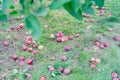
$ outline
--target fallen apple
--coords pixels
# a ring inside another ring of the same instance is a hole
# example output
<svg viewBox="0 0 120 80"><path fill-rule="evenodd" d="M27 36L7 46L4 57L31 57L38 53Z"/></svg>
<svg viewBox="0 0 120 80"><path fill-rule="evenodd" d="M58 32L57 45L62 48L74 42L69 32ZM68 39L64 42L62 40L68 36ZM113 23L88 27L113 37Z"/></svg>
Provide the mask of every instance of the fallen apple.
<svg viewBox="0 0 120 80"><path fill-rule="evenodd" d="M71 72L72 71L68 68L64 69L64 72L62 72L66 75L69 75Z"/></svg>

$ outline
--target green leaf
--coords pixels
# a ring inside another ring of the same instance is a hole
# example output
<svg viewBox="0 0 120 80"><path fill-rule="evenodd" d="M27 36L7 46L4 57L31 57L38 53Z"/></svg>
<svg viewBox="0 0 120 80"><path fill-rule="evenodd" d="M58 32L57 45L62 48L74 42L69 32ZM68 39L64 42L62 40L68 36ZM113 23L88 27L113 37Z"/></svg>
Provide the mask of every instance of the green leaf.
<svg viewBox="0 0 120 80"><path fill-rule="evenodd" d="M72 0L72 5L74 10L77 11L80 7L80 0Z"/></svg>
<svg viewBox="0 0 120 80"><path fill-rule="evenodd" d="M13 11L8 14L11 16L15 16L19 13L17 11Z"/></svg>
<svg viewBox="0 0 120 80"><path fill-rule="evenodd" d="M34 40L35 39L36 40L37 38L38 40L41 35L41 25L38 18L37 17L37 16L32 13L32 14L29 15L29 16L25 18L25 23L27 28L31 30L32 30L32 35Z"/></svg>
<svg viewBox="0 0 120 80"><path fill-rule="evenodd" d="M64 8L74 17L79 20L82 20L82 13L81 9L79 9L76 11L74 10L72 6L72 2L70 2L65 4L64 3Z"/></svg>
<svg viewBox="0 0 120 80"><path fill-rule="evenodd" d="M24 6L25 0L19 0L19 2L21 5L24 10L25 8L25 4Z"/></svg>
<svg viewBox="0 0 120 80"><path fill-rule="evenodd" d="M38 16L46 16L47 14L47 9L43 6L42 6L38 8L35 12Z"/></svg>
<svg viewBox="0 0 120 80"><path fill-rule="evenodd" d="M14 9L15 8L15 4L12 3L10 6L10 9Z"/></svg>
<svg viewBox="0 0 120 80"><path fill-rule="evenodd" d="M87 4L83 4L82 7L82 11L85 13L90 14L94 14L94 9L90 6L85 5Z"/></svg>
<svg viewBox="0 0 120 80"><path fill-rule="evenodd" d="M104 0L95 0L95 4L100 8L102 8L104 5Z"/></svg>
<svg viewBox="0 0 120 80"><path fill-rule="evenodd" d="M62 8L64 4L70 1L71 0L53 0L51 4L50 5L50 9L58 9Z"/></svg>
<svg viewBox="0 0 120 80"><path fill-rule="evenodd" d="M7 19L7 15L5 14L4 13L1 9L0 11L0 21L6 21Z"/></svg>
<svg viewBox="0 0 120 80"><path fill-rule="evenodd" d="M6 11L10 6L13 0L3 0L2 5L3 12L4 11Z"/></svg>
<svg viewBox="0 0 120 80"><path fill-rule="evenodd" d="M85 3L88 7L92 2L92 0L85 0Z"/></svg>
<svg viewBox="0 0 120 80"><path fill-rule="evenodd" d="M1 0L0 2L0 6L2 4Z"/></svg>

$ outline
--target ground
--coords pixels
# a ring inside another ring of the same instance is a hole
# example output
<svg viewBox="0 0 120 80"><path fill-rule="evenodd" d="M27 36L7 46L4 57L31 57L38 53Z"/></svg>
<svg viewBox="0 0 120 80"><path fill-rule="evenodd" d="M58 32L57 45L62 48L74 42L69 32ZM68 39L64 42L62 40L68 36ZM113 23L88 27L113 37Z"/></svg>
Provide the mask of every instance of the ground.
<svg viewBox="0 0 120 80"><path fill-rule="evenodd" d="M96 9L95 10L96 14L92 15L90 15L90 18L83 18L83 21L78 21L70 15L64 10L49 11L49 13L47 16L39 18L41 22L42 28L42 34L41 38L37 42L37 47L38 45L42 45L45 47L41 50L39 50L39 54L35 55L27 51L22 51L22 46L25 45L25 39L31 34L26 34L26 32L29 33L29 30L25 28L23 30L19 31L16 30L10 31L8 26L9 24L12 26L16 27L23 22L23 20L10 22L6 22L6 24L0 24L0 74L2 75L2 79L0 80L13 80L14 78L18 78L18 80L26 80L25 75L27 73L29 73L33 76L28 80L39 80L41 75L42 76L46 76L47 80L112 80L111 72L117 72L119 79L120 72L120 68L119 70L120 64L120 56L119 51L120 53L120 47L117 45L120 44L120 41L114 41L113 37L118 36L120 36L120 13L119 8L120 10L119 1L117 0L107 0L105 3L105 7L109 8L105 12L104 16L98 16L100 10ZM50 34L54 34L55 35L58 31L62 31L66 36L73 35L73 40L71 40L64 42L58 43L60 42L56 42L56 38L55 38L51 40L50 38ZM90 60L92 57L101 59L101 63L96 65L98 66L94 69L90 69ZM23 56L25 57L25 64L22 66L18 65L19 60L15 61L10 58L17 53L18 57ZM61 66L72 70L70 75L65 75L58 72L57 68ZM96 41L100 41L98 42L103 43L107 42L109 43L109 47L102 49L94 45L95 40ZM26 62L27 58L32 58L34 62L33 64L34 68L33 70L27 70L29 66ZM54 72L55 76L53 76L50 71L49 73L48 66L52 66L56 69L55 70ZM67 45L71 46L71 50L67 52L63 48ZM61 56L67 56L67 61L61 61ZM10 42L9 46L4 46L4 41L8 41ZM85 21L93 18L94 22L93 23L85 22ZM107 14L108 12L112 12L112 16L110 17L109 18ZM80 37L76 38L74 34L80 34ZM78 58L74 58L74 54L78 54ZM80 45L80 47L76 47L76 45ZM51 61L51 58L55 59Z"/></svg>

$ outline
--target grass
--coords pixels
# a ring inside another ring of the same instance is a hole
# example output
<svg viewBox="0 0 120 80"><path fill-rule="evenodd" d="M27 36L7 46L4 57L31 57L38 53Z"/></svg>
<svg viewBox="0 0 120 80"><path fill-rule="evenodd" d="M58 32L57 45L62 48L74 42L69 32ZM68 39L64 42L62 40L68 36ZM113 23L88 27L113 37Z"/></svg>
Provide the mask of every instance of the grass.
<svg viewBox="0 0 120 80"><path fill-rule="evenodd" d="M44 49L40 51L40 54L36 56L30 53L21 51L20 49L22 45L26 36L27 35L23 35L23 39L21 41L21 37L19 40L20 35L14 33L17 33L15 32L11 32L9 33L0 31L0 41L7 40L11 41L15 38L19 39L12 45L15 47L15 51L12 51L12 53L8 55L9 57L14 54L18 54L18 56L25 56L25 58L31 58L31 57L35 60L34 67L35 65L35 69L32 71L26 71L25 72L27 64L22 67L18 66L16 62L11 61L14 66L12 66L11 70L6 71L6 73L3 72L3 66L0 66L0 70L2 74L7 77L2 80L11 80L15 77L16 77L20 80L25 80L24 75L26 73L31 73L33 77L29 80L39 80L40 76L45 75L47 78L47 80L112 80L111 73L114 71L118 72L118 75L120 75L120 71L119 68L120 64L119 59L120 55L119 54L120 50L118 46L118 42L113 41L113 37L115 36L119 36L120 32L119 28L120 24L119 25L120 17L118 17L120 14L119 8L117 7L119 4L118 0L112 0L112 3L108 0L107 0L105 6L109 8L110 9L105 12L105 16L101 17L98 16L98 14L92 15L91 14L91 18L93 18L95 22L93 24L85 22L84 23L85 18L84 17L83 21L78 21L67 13L65 10L49 11L49 13L47 16L40 18L40 20L42 24L42 28L43 30L41 38L37 43L40 45L44 45ZM74 35L74 39L73 40L62 43L58 43L57 44L55 40L51 41L50 38L49 40L50 34L55 34L59 31L61 31L66 35ZM108 42L110 43L110 47L103 49L101 49L94 47L93 43L95 40L99 40L101 42ZM98 64L96 69L92 69L88 66L90 66L89 60L92 58L90 57L100 58L101 60L101 64ZM67 75L60 74L57 70L58 66L62 66L66 68L70 68L72 70L71 74L66 76ZM55 67L55 72L56 76L54 78L52 75L48 70L48 68L46 68L50 65ZM67 52L64 51L64 46L67 46L65 45L70 45L72 49L71 51ZM62 56L65 55L68 57L68 60L64 62L61 61L61 56ZM113 15L110 17L106 18L107 11L111 11ZM74 54L79 54L79 58L78 59L74 59ZM78 32L81 36L79 38L75 38L75 34L77 34ZM50 61L50 57L55 57L55 61ZM17 69L19 73L13 73L13 69ZM24 33L29 30L26 29L19 34L26 34ZM4 37L9 35L12 35L11 38L7 39ZM80 48L76 48L76 44L80 44L81 46ZM108 31L108 28L113 28L113 32ZM15 26L22 22L21 21L15 24L13 25ZM91 26L91 28L87 30L86 27ZM88 48L90 50L85 51L84 48ZM5 56L0 54L0 58L4 57ZM9 23L8 21L8 23L4 25L7 27ZM96 13L98 13L98 10L96 10ZM44 26L48 26L47 28ZM0 26L3 26L2 24ZM9 68L8 66L7 69Z"/></svg>

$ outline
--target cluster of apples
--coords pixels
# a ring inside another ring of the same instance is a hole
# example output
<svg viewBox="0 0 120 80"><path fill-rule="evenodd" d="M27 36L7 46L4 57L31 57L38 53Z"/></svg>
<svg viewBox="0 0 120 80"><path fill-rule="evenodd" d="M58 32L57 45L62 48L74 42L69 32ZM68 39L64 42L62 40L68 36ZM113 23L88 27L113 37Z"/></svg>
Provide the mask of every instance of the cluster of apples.
<svg viewBox="0 0 120 80"><path fill-rule="evenodd" d="M59 72L65 74L65 75L69 75L71 73L71 69L69 68L65 68L60 66L58 69ZM54 68L53 66L48 66L49 71L52 73L53 73L55 69ZM67 61L67 57L65 56L61 56L61 61Z"/></svg>
<svg viewBox="0 0 120 80"><path fill-rule="evenodd" d="M108 10L104 8L99 11L99 16L103 16L105 11L106 10ZM107 12L107 16L109 17L112 16L111 12Z"/></svg>
<svg viewBox="0 0 120 80"><path fill-rule="evenodd" d="M96 69L96 65L101 63L101 60L98 58L91 58L90 63L91 63L90 66L91 69Z"/></svg>
<svg viewBox="0 0 120 80"><path fill-rule="evenodd" d="M71 69L70 68L66 68L60 67L58 69L59 72L65 74L65 75L69 75L71 73ZM52 66L48 66L49 72L54 73L55 68Z"/></svg>
<svg viewBox="0 0 120 80"><path fill-rule="evenodd" d="M69 40L73 40L73 35L66 36L62 31L58 31L56 34L56 38L57 36L56 41L59 42L65 42ZM55 35L51 34L50 38L53 38L54 36ZM78 37L81 35L79 34L74 35L77 37Z"/></svg>
<svg viewBox="0 0 120 80"><path fill-rule="evenodd" d="M43 49L43 46L41 45L40 46L37 46L36 41L32 41L32 36L29 36L26 38L26 42L25 43L27 44L22 46L22 49L23 51L27 51L28 50L28 52L31 52L32 53L33 52L34 55L35 55L39 53L39 50L42 50ZM37 47L39 48L37 49ZM38 49L40 49L38 50Z"/></svg>
<svg viewBox="0 0 120 80"><path fill-rule="evenodd" d="M108 42L102 43L98 42L100 41L96 41L95 40L94 45L99 47L101 49L105 49L103 48L109 47L109 43Z"/></svg>
<svg viewBox="0 0 120 80"><path fill-rule="evenodd" d="M118 75L118 73L116 72L112 72L111 77L112 75L112 80L119 80Z"/></svg>
<svg viewBox="0 0 120 80"><path fill-rule="evenodd" d="M20 23L22 24L19 24L16 28L17 31L20 31L24 29L24 23ZM10 30L12 31L16 29L15 28L14 26L10 26Z"/></svg>
<svg viewBox="0 0 120 80"><path fill-rule="evenodd" d="M13 55L12 58L15 62L16 61L18 60L18 64L22 66L24 65L25 57L24 56L18 57L18 55ZM33 64L33 60L29 58L29 59L26 60L26 62L28 65L32 65Z"/></svg>

